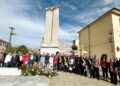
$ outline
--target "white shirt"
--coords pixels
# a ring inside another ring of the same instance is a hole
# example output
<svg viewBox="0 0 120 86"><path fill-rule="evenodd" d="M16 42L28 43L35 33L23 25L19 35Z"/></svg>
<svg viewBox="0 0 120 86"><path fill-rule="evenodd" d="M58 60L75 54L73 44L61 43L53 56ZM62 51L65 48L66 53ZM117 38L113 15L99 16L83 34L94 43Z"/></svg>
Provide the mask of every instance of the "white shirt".
<svg viewBox="0 0 120 86"><path fill-rule="evenodd" d="M11 61L12 56L11 55L7 55L4 62L7 63Z"/></svg>
<svg viewBox="0 0 120 86"><path fill-rule="evenodd" d="M53 64L53 57L50 57L49 59L49 63L52 64Z"/></svg>
<svg viewBox="0 0 120 86"><path fill-rule="evenodd" d="M34 58L32 54L30 58L32 61Z"/></svg>
<svg viewBox="0 0 120 86"><path fill-rule="evenodd" d="M23 57L21 55L20 57L20 61L22 61Z"/></svg>
<svg viewBox="0 0 120 86"><path fill-rule="evenodd" d="M74 64L74 59L70 59L70 64Z"/></svg>

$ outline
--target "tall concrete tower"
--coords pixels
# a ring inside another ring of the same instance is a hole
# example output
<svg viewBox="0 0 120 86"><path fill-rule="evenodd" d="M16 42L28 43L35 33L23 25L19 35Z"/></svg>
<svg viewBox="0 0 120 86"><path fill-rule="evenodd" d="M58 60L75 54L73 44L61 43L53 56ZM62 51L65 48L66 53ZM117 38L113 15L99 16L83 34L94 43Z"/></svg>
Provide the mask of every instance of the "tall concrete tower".
<svg viewBox="0 0 120 86"><path fill-rule="evenodd" d="M59 28L59 7L57 6L53 6L55 7L46 8L46 12L45 27L45 32L43 40L41 44L41 49L40 49L42 53L45 52L43 53L48 53L53 54L59 51L58 46L59 48L59 40L58 42L59 39L58 34L59 36L58 32Z"/></svg>

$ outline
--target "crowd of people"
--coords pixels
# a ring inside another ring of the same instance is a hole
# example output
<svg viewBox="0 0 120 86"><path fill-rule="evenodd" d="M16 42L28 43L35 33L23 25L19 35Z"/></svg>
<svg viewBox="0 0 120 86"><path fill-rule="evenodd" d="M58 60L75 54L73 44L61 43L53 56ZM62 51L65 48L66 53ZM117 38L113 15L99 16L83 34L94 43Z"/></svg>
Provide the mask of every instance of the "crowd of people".
<svg viewBox="0 0 120 86"><path fill-rule="evenodd" d="M53 69L61 71L73 73L77 74L91 78L95 78L99 80L100 79L111 82L112 83L116 85L119 83L120 83L120 57L119 59L117 58L108 59L106 54L103 54L100 58L100 59L95 56L95 55L92 57L88 56L90 57L84 56L83 57L81 56L82 57L71 55L61 55L57 57L56 56L57 61L55 61L55 63L53 67L54 67ZM53 64L54 62L55 58L54 60L53 58ZM57 63L57 68L56 66Z"/></svg>
<svg viewBox="0 0 120 86"><path fill-rule="evenodd" d="M1 52L0 55L0 66L5 67L21 67L23 65L27 65L28 67L32 67L35 65L33 64L38 64L40 68L43 68L48 67L52 70L56 71L60 71L73 73L84 76L91 78L102 79L106 81L110 81L112 83L116 85L120 82L120 57L119 59L117 58L108 59L107 55L102 55L100 59L94 55L93 57L82 56L74 55L70 55L62 54L64 55L58 54L54 55L53 53L52 55L46 54L40 54L40 52L35 53L31 52L24 54L21 53L21 52L10 54L12 53L8 53L6 56L5 52Z"/></svg>

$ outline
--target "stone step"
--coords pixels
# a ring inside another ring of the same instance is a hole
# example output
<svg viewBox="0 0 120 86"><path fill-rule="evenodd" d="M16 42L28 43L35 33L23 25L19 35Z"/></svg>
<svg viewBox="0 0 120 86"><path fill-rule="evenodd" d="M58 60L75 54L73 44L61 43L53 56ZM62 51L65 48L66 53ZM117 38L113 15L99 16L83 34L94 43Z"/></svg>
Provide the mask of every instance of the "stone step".
<svg viewBox="0 0 120 86"><path fill-rule="evenodd" d="M9 75L13 76L17 76L21 75L21 70L18 70L18 68L8 68L0 67L0 76L11 76Z"/></svg>

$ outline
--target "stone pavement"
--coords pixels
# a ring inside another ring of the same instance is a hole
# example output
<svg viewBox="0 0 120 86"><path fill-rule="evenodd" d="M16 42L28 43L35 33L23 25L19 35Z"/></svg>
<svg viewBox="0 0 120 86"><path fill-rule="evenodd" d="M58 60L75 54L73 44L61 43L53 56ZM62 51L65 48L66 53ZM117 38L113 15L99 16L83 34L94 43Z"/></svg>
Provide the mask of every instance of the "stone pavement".
<svg viewBox="0 0 120 86"><path fill-rule="evenodd" d="M47 77L43 76L26 76L28 77L24 76L0 76L0 86L48 86L49 79Z"/></svg>
<svg viewBox="0 0 120 86"><path fill-rule="evenodd" d="M82 76L70 73L59 72L59 75L58 76L51 78L53 79L48 79L47 77L43 76L26 76L28 77L24 76L0 76L0 86L115 86L112 84L101 80L91 79L87 77ZM118 85L116 86L120 86L120 84Z"/></svg>
<svg viewBox="0 0 120 86"><path fill-rule="evenodd" d="M114 86L114 85L108 82L106 82L102 80L93 79L86 77L74 74L67 73L59 72L59 76L53 78L49 80L49 86ZM118 85L115 86L120 86L120 84Z"/></svg>
<svg viewBox="0 0 120 86"><path fill-rule="evenodd" d="M12 75L17 76L21 75L21 70L18 70L18 68L12 68L0 67L0 76L11 76Z"/></svg>

